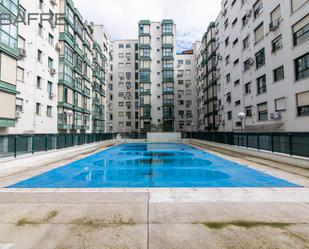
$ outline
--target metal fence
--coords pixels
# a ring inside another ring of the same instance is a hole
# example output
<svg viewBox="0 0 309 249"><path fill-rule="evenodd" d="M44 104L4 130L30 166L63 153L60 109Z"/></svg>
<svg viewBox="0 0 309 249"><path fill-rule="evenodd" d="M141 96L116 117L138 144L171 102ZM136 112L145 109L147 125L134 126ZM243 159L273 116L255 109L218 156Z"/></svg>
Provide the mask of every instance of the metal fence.
<svg viewBox="0 0 309 249"><path fill-rule="evenodd" d="M97 142L112 139L116 136L112 133L101 133L99 134L46 134L24 135L10 135L0 136L0 158L13 156L16 157L23 154L40 152L41 151L46 151L59 149Z"/></svg>
<svg viewBox="0 0 309 249"><path fill-rule="evenodd" d="M183 138L190 138L207 141L249 148L260 150L282 153L292 155L305 157L309 157L309 133L284 133L280 132L270 133L246 133L224 132L188 132L183 134Z"/></svg>

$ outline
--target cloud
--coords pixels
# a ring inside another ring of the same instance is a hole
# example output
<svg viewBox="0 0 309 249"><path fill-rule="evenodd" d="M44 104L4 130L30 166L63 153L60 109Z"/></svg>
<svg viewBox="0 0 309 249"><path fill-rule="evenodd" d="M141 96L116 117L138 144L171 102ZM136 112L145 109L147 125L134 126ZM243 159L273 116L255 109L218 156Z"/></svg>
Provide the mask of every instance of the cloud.
<svg viewBox="0 0 309 249"><path fill-rule="evenodd" d="M215 20L220 10L221 0L135 0L105 0L101 1L97 0L74 0L75 4L86 20L94 22L98 24L103 24L107 30L111 39L137 39L137 33L138 29L137 24L139 20L146 19L157 21L164 19L173 19L177 26L177 39L178 51L191 48L192 42L201 39L208 26L211 21Z"/></svg>

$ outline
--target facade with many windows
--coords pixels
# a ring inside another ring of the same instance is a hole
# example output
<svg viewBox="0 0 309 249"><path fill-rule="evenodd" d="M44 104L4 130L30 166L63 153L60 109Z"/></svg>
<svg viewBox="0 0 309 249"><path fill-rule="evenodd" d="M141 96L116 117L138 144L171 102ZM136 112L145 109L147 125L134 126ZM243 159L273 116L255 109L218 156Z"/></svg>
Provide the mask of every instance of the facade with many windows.
<svg viewBox="0 0 309 249"><path fill-rule="evenodd" d="M176 54L176 72L177 74L175 84L174 83L175 89L175 130L179 132L189 131L195 131L197 127L197 90L196 67L196 54L197 50L195 45L192 50L185 51L180 54Z"/></svg>
<svg viewBox="0 0 309 249"><path fill-rule="evenodd" d="M59 5L60 13L66 13L66 24L59 26L60 31L59 38L59 45L60 49L59 58L59 72L58 95L58 128L59 132L67 133L90 133L94 127L96 132L102 131L104 126L101 118L98 118L98 115L103 112L103 101L105 93L103 85L104 79L102 51L98 44L94 41L93 32L93 26L84 21L78 10L74 6L72 2L68 0L60 0ZM95 115L92 117L91 115L94 110Z"/></svg>
<svg viewBox="0 0 309 249"><path fill-rule="evenodd" d="M139 22L139 78L140 98L139 102L140 108L140 131L146 131L155 130L171 131L175 131L175 91L174 87L175 79L175 69L174 71L176 52L176 26L172 20L164 20L161 22L151 22L147 20L143 20Z"/></svg>
<svg viewBox="0 0 309 249"><path fill-rule="evenodd" d="M223 0L222 5L222 10L215 23L217 63L216 62L219 126L219 131L233 131L241 130L242 126L248 131L308 131L309 115L308 117L309 99L309 18L308 12L309 2L304 0L296 0L284 1L276 0L272 1L254 0ZM238 116L243 111L246 115L243 125Z"/></svg>
<svg viewBox="0 0 309 249"><path fill-rule="evenodd" d="M49 24L48 22L41 23L34 21L29 25L19 24L18 31L18 38L17 53L18 57L17 68L17 91L15 107L15 127L9 128L9 133L18 134L28 134L57 133L57 105L58 61L59 56L58 51L58 28ZM42 2L37 1L19 0L19 10L25 12L33 12L34 9L39 13L54 13L58 12L57 5L49 1Z"/></svg>
<svg viewBox="0 0 309 249"><path fill-rule="evenodd" d="M0 92L0 133L7 133L9 128L10 127L14 127L16 121L15 117L16 113L15 112L16 94L18 93L16 89L17 79L17 70L18 50L18 27L13 24L8 25L1 25L0 28ZM13 18L17 16L19 7L19 0L8 0L6 1L0 1L0 9L1 13L11 15Z"/></svg>
<svg viewBox="0 0 309 249"><path fill-rule="evenodd" d="M198 52L198 69L197 73L198 77L198 90L199 94L198 99L198 117L198 130L217 131L218 129L218 111L217 84L218 76L220 73L220 69L217 68L217 62L220 57L217 54L217 47L215 27L215 23L211 23L203 37L202 42L200 48ZM226 79L230 82L230 76L231 75L227 74ZM225 58L228 62L229 57Z"/></svg>
<svg viewBox="0 0 309 249"><path fill-rule="evenodd" d="M138 79L138 40L116 40L118 41L113 41L111 46L112 60L110 75L110 81L108 89L108 110L109 114L108 123L108 131L113 132L139 132L139 109L138 98L139 94Z"/></svg>

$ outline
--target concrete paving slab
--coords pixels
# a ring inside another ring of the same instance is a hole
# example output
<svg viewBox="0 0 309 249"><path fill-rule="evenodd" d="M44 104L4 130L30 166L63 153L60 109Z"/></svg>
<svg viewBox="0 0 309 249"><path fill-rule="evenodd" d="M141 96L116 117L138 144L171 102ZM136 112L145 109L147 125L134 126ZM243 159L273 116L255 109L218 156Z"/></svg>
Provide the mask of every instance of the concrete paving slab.
<svg viewBox="0 0 309 249"><path fill-rule="evenodd" d="M309 244L307 239L286 229L269 227L269 226L249 228L230 226L223 229L211 229L201 224L176 224L168 225L154 224L150 226L150 249L226 249L276 249L307 249ZM309 233L306 233L307 238L309 237ZM295 227L300 228L296 224Z"/></svg>

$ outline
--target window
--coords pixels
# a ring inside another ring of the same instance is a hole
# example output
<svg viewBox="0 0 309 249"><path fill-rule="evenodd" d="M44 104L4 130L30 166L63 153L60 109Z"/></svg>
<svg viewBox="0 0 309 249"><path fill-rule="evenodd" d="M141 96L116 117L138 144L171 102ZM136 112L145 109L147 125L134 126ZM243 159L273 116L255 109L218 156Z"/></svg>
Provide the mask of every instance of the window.
<svg viewBox="0 0 309 249"><path fill-rule="evenodd" d="M306 3L307 3L307 0L291 0L292 13L293 13L301 7Z"/></svg>
<svg viewBox="0 0 309 249"><path fill-rule="evenodd" d="M257 92L258 96L260 94L266 93L267 89L266 86L266 75L264 75L258 78L257 79Z"/></svg>
<svg viewBox="0 0 309 249"><path fill-rule="evenodd" d="M167 35L163 36L163 44L173 44L173 36L171 35Z"/></svg>
<svg viewBox="0 0 309 249"><path fill-rule="evenodd" d="M247 59L244 63L244 71L246 71L250 69L250 68L254 63L253 59L251 58Z"/></svg>
<svg viewBox="0 0 309 249"><path fill-rule="evenodd" d="M283 45L282 44L282 35L280 35L272 41L272 52L276 52L277 50L281 49Z"/></svg>
<svg viewBox="0 0 309 249"><path fill-rule="evenodd" d="M139 29L140 34L149 34L150 30L150 25L141 25L140 24Z"/></svg>
<svg viewBox="0 0 309 249"><path fill-rule="evenodd" d="M171 48L163 48L163 56L166 57L173 56L173 49Z"/></svg>
<svg viewBox="0 0 309 249"><path fill-rule="evenodd" d="M259 0L253 5L254 17L255 18L257 18L263 11L263 0Z"/></svg>
<svg viewBox="0 0 309 249"><path fill-rule="evenodd" d="M279 21L281 18L281 14L280 3L271 13L271 20L272 22L277 21Z"/></svg>
<svg viewBox="0 0 309 249"><path fill-rule="evenodd" d="M54 39L53 35L49 34L48 39L49 44L52 46L54 45Z"/></svg>
<svg viewBox="0 0 309 249"><path fill-rule="evenodd" d="M131 48L131 44L126 44L126 48Z"/></svg>
<svg viewBox="0 0 309 249"><path fill-rule="evenodd" d="M36 103L36 115L41 115L41 104L40 103Z"/></svg>
<svg viewBox="0 0 309 249"><path fill-rule="evenodd" d="M162 27L162 32L165 33L172 33L173 31L173 24L163 24Z"/></svg>
<svg viewBox="0 0 309 249"><path fill-rule="evenodd" d="M20 67L17 67L17 80L21 82L24 82L24 69Z"/></svg>
<svg viewBox="0 0 309 249"><path fill-rule="evenodd" d="M256 60L256 69L258 69L264 65L265 65L265 50L264 48L262 49L258 52L255 54Z"/></svg>
<svg viewBox="0 0 309 249"><path fill-rule="evenodd" d="M248 106L245 108L246 112L246 117L252 117L252 106Z"/></svg>
<svg viewBox="0 0 309 249"><path fill-rule="evenodd" d="M42 62L42 56L43 54L41 50L38 50L37 53L37 60L40 62Z"/></svg>
<svg viewBox="0 0 309 249"><path fill-rule="evenodd" d="M43 37L43 27L41 23L39 23L38 26L38 35L42 37Z"/></svg>
<svg viewBox="0 0 309 249"><path fill-rule="evenodd" d="M251 82L247 83L245 85L245 93L247 94L251 93Z"/></svg>
<svg viewBox="0 0 309 249"><path fill-rule="evenodd" d="M121 48L119 49L124 48L124 44L119 44L118 47Z"/></svg>
<svg viewBox="0 0 309 249"><path fill-rule="evenodd" d="M73 64L74 60L73 62L73 51L69 46L65 44L64 51L64 57L69 63Z"/></svg>
<svg viewBox="0 0 309 249"><path fill-rule="evenodd" d="M191 70L185 70L185 75L191 75Z"/></svg>
<svg viewBox="0 0 309 249"><path fill-rule="evenodd" d="M125 106L124 105L124 102L118 102L118 106L121 107Z"/></svg>
<svg viewBox="0 0 309 249"><path fill-rule="evenodd" d="M228 74L226 76L226 81L228 84L231 80L231 76L232 75Z"/></svg>
<svg viewBox="0 0 309 249"><path fill-rule="evenodd" d="M23 112L23 99L19 98L16 98L16 112Z"/></svg>
<svg viewBox="0 0 309 249"><path fill-rule="evenodd" d="M255 42L257 43L263 39L264 37L264 27L263 22L254 30L255 36Z"/></svg>
<svg viewBox="0 0 309 249"><path fill-rule="evenodd" d="M225 62L227 66L230 62L230 56L228 56L230 55L226 56L225 61Z"/></svg>
<svg viewBox="0 0 309 249"><path fill-rule="evenodd" d="M49 57L48 58L48 68L51 69L53 68L53 59Z"/></svg>
<svg viewBox="0 0 309 249"><path fill-rule="evenodd" d="M118 58L124 58L124 54L123 53L119 53L118 56Z"/></svg>
<svg viewBox="0 0 309 249"><path fill-rule="evenodd" d="M249 47L249 36L247 36L243 41L243 49L245 49Z"/></svg>
<svg viewBox="0 0 309 249"><path fill-rule="evenodd" d="M23 37L19 36L18 37L18 47L24 49L25 49L25 39Z"/></svg>
<svg viewBox="0 0 309 249"><path fill-rule="evenodd" d="M284 66L280 66L280 67L274 70L273 69L274 78L274 82L280 81L280 80L284 79Z"/></svg>
<svg viewBox="0 0 309 249"><path fill-rule="evenodd" d="M293 26L293 30L294 46L301 44L309 39L309 14L306 16L294 25Z"/></svg>
<svg viewBox="0 0 309 249"><path fill-rule="evenodd" d="M309 91L305 91L307 92L298 93L296 96L297 102L297 108L298 116L308 116L309 114Z"/></svg>
<svg viewBox="0 0 309 249"><path fill-rule="evenodd" d="M286 98L284 97L276 99L275 100L275 108L276 112L283 111L285 111L287 107Z"/></svg>
<svg viewBox="0 0 309 249"><path fill-rule="evenodd" d="M191 60L185 60L185 64L187 65L191 65Z"/></svg>
<svg viewBox="0 0 309 249"><path fill-rule="evenodd" d="M39 76L37 76L37 82L36 87L39 89L41 89L42 85L42 78Z"/></svg>
<svg viewBox="0 0 309 249"><path fill-rule="evenodd" d="M296 59L294 63L295 63L295 67L296 81L301 80L309 77L309 53L306 54Z"/></svg>
<svg viewBox="0 0 309 249"><path fill-rule="evenodd" d="M239 79L235 81L234 82L234 86L238 86L240 84L240 80Z"/></svg>
<svg viewBox="0 0 309 249"><path fill-rule="evenodd" d="M241 103L241 102L242 101L238 100L236 101L235 102L235 106L239 106Z"/></svg>
<svg viewBox="0 0 309 249"><path fill-rule="evenodd" d="M228 36L225 40L225 46L228 46L229 44L229 38Z"/></svg>
<svg viewBox="0 0 309 249"><path fill-rule="evenodd" d="M47 93L51 96L53 93L53 86L52 82L48 81L47 86Z"/></svg>
<svg viewBox="0 0 309 249"><path fill-rule="evenodd" d="M268 119L268 111L267 102L260 104L256 107L258 107L258 120L261 121L267 121Z"/></svg>
<svg viewBox="0 0 309 249"><path fill-rule="evenodd" d="M230 110L227 114L228 118L228 120L232 120L232 112Z"/></svg>
<svg viewBox="0 0 309 249"><path fill-rule="evenodd" d="M51 106L47 106L47 117L52 117L52 107Z"/></svg>

